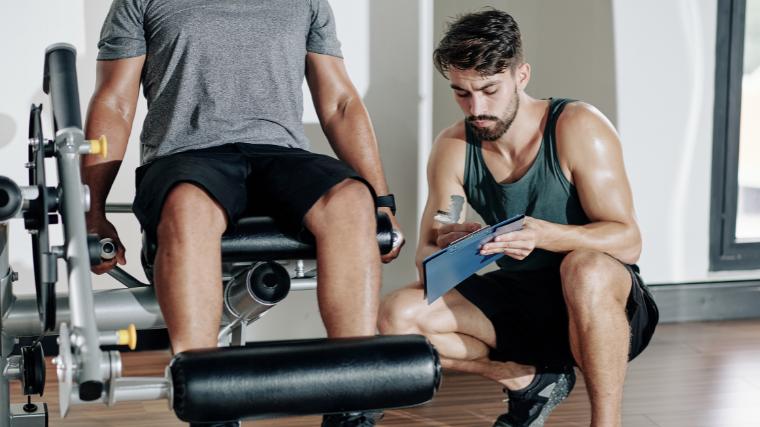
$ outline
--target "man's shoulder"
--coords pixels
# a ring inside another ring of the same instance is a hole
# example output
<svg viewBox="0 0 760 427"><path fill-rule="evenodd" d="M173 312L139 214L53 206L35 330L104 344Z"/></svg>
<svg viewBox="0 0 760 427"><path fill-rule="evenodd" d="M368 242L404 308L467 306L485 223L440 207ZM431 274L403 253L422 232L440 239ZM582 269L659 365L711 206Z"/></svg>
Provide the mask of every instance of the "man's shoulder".
<svg viewBox="0 0 760 427"><path fill-rule="evenodd" d="M555 131L555 142L560 160L572 171L577 165L587 163L589 159L598 158L601 153L613 152L620 149L620 139L614 126L602 112L591 104L584 102L576 101L566 105L556 122Z"/></svg>
<svg viewBox="0 0 760 427"><path fill-rule="evenodd" d="M433 149L437 151L450 151L463 150L466 143L466 134L464 122L465 121L461 120L444 129L439 133L434 142Z"/></svg>
<svg viewBox="0 0 760 427"><path fill-rule="evenodd" d="M465 125L464 120L459 120L448 127L442 130L437 136L436 141L443 139L458 139L462 141L466 141L466 136Z"/></svg>
<svg viewBox="0 0 760 427"><path fill-rule="evenodd" d="M566 105L557 120L555 128L555 132L557 139L557 143L560 147L564 145L571 145L574 149L579 148L587 143L592 144L597 143L601 140L617 139L617 133L614 126L606 116L598 109L594 106L588 103L580 101L573 101Z"/></svg>
<svg viewBox="0 0 760 427"><path fill-rule="evenodd" d="M614 127L607 117L597 108L591 104L581 101L573 101L566 104L562 112L557 119L556 128L556 133L575 134L582 134L601 130L614 129Z"/></svg>
<svg viewBox="0 0 760 427"><path fill-rule="evenodd" d="M460 120L440 132L436 138L431 151L431 161L440 162L446 162L455 161L459 159L464 160L465 149L466 145L466 135L464 121Z"/></svg>

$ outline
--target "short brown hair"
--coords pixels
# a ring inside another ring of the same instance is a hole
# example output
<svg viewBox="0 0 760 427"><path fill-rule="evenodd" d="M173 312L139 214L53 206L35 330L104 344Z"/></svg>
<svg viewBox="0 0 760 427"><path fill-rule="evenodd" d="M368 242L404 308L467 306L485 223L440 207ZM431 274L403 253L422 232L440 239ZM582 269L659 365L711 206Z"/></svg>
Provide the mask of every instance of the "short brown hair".
<svg viewBox="0 0 760 427"><path fill-rule="evenodd" d="M523 62L522 40L518 25L512 16L505 12L494 9L490 9L464 15L457 18L454 22L450 24L443 38L434 52L433 58L435 66L444 77L448 77L448 71L452 68L463 70L474 69L482 75L493 75L502 72Z"/></svg>

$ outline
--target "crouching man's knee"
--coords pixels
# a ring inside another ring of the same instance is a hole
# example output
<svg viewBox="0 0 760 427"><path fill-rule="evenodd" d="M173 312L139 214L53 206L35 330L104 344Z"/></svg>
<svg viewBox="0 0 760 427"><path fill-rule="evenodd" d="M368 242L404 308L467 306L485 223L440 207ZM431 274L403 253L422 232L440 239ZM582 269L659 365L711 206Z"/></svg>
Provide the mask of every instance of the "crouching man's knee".
<svg viewBox="0 0 760 427"><path fill-rule="evenodd" d="M570 313L591 312L605 308L624 310L631 285L630 275L626 269L621 263L605 253L588 250L579 250L568 253L563 260L560 269L564 297Z"/></svg>
<svg viewBox="0 0 760 427"><path fill-rule="evenodd" d="M378 322L378 326L381 334L388 335L415 334L422 334L420 323L424 306L424 299L422 295L422 290L418 289L403 288L395 291L385 297L381 303Z"/></svg>

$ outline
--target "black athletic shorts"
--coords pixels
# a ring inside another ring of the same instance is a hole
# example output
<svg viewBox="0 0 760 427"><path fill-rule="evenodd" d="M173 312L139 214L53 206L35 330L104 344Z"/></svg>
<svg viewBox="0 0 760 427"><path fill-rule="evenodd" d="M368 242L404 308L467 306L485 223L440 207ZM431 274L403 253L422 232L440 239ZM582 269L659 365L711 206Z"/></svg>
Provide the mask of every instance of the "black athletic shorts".
<svg viewBox="0 0 760 427"><path fill-rule="evenodd" d="M491 350L490 359L500 361L511 361L527 365L557 367L575 364L570 348L568 314L562 291L560 274L558 269L523 272L509 272L500 270L470 277L456 287L460 293L482 311L493 324L496 334L497 347ZM640 276L637 266L623 264L631 274L632 286L627 302L626 310L631 332L629 352L629 361L641 353L649 343L659 319L658 310L653 298Z"/></svg>
<svg viewBox="0 0 760 427"><path fill-rule="evenodd" d="M348 165L332 157L313 153L300 149L269 145L237 143L205 149L186 151L158 158L138 168L136 172L136 193L133 209L143 229L154 241L164 202L170 190L179 183L192 183L203 189L224 208L230 228L242 216L262 215L271 216L288 232L299 238L310 239L310 234L305 232L303 220L310 207L335 185L348 178L355 179L366 184L374 199L375 193L371 186Z"/></svg>

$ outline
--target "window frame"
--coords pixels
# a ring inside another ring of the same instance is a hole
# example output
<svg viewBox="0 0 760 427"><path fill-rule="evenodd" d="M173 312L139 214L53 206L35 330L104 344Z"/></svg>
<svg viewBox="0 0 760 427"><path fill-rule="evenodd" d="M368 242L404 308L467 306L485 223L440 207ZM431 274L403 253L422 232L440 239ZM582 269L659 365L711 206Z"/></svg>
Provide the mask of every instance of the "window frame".
<svg viewBox="0 0 760 427"><path fill-rule="evenodd" d="M731 270L744 270L760 268L760 242L737 242L735 237L738 205L738 180L741 108L746 6L746 0L718 0L717 22L713 146L712 185L710 232L710 271Z"/></svg>

